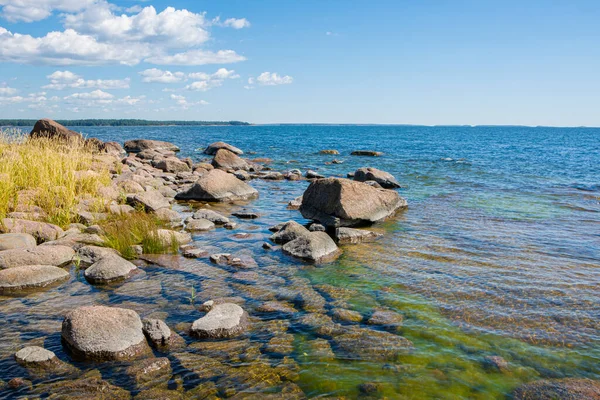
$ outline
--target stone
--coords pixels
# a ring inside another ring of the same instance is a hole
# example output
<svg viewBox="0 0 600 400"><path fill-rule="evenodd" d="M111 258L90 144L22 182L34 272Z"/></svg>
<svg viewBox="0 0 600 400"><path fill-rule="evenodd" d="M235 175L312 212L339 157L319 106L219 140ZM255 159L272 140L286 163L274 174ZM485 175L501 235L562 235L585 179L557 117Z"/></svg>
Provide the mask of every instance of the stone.
<svg viewBox="0 0 600 400"><path fill-rule="evenodd" d="M300 196L290 201L289 200L287 208L291 210L297 210L301 207L303 198L304 197Z"/></svg>
<svg viewBox="0 0 600 400"><path fill-rule="evenodd" d="M397 192L391 190L374 188L364 183L341 178L327 178L313 181L305 191L300 209L301 214L306 218L315 220L328 227L352 226L369 224L386 219L399 209L407 206L406 200L399 196Z"/></svg>
<svg viewBox="0 0 600 400"><path fill-rule="evenodd" d="M164 150L176 152L180 151L179 147L178 147L171 143L162 141L142 139L138 139L136 140L129 140L124 143L124 149L129 153L138 153L144 150Z"/></svg>
<svg viewBox="0 0 600 400"><path fill-rule="evenodd" d="M168 246L175 241L180 245L186 244L191 242L192 238L189 233L181 232L165 229L158 229L156 233L157 233L158 238L163 244Z"/></svg>
<svg viewBox="0 0 600 400"><path fill-rule="evenodd" d="M150 352L142 328L142 323L138 314L134 311L116 307L94 306L87 306L78 308L67 313L62 324L62 341L77 358L100 361L107 360L116 360L131 359Z"/></svg>
<svg viewBox="0 0 600 400"><path fill-rule="evenodd" d="M170 207L164 207L166 208L161 208L154 212L154 213L159 220L166 222L173 222L180 223L182 218L180 214L176 211L171 209Z"/></svg>
<svg viewBox="0 0 600 400"><path fill-rule="evenodd" d="M187 258L195 258L206 257L210 254L209 250L202 248L187 248L189 249L185 249L182 251L182 255Z"/></svg>
<svg viewBox="0 0 600 400"><path fill-rule="evenodd" d="M65 141L77 141L75 142L83 141L83 137L80 133L70 130L53 120L49 119L41 119L36 122L30 134L30 138L44 138L55 139Z"/></svg>
<svg viewBox="0 0 600 400"><path fill-rule="evenodd" d="M143 207L147 211L156 211L162 208L170 208L170 203L159 191L155 190L151 190L145 192L133 194L134 195L127 196L127 201L130 205L134 207L139 206Z"/></svg>
<svg viewBox="0 0 600 400"><path fill-rule="evenodd" d="M233 175L238 179L243 181L247 181L252 179L251 176L247 171L243 170L236 170L238 171L234 171Z"/></svg>
<svg viewBox="0 0 600 400"><path fill-rule="evenodd" d="M314 232L325 232L326 230L325 226L322 225L317 223L313 223L308 227L309 231Z"/></svg>
<svg viewBox="0 0 600 400"><path fill-rule="evenodd" d="M172 375L172 370L170 360L164 356L159 358L151 358L139 361L127 368L126 373L134 380L138 387L151 383L154 387L159 383L167 383ZM171 399L171 397L160 397L164 399ZM142 397L147 399L152 397Z"/></svg>
<svg viewBox="0 0 600 400"><path fill-rule="evenodd" d="M191 219L185 226L186 230L191 231L208 231L215 228L215 224L212 222L206 219Z"/></svg>
<svg viewBox="0 0 600 400"><path fill-rule="evenodd" d="M268 353L272 353L280 356L287 355L291 354L294 350L293 341L294 343L294 336L291 334L283 334L281 335L275 336L268 341L265 346L265 351Z"/></svg>
<svg viewBox="0 0 600 400"><path fill-rule="evenodd" d="M219 149L215 154L211 164L215 167L226 171L233 170L233 171L240 170L250 170L250 165L246 161L234 153L228 150L224 149Z"/></svg>
<svg viewBox="0 0 600 400"><path fill-rule="evenodd" d="M161 170L165 172L174 173L192 171L189 165L175 157L167 157L169 158L164 158L155 163L154 162L154 167Z"/></svg>
<svg viewBox="0 0 600 400"><path fill-rule="evenodd" d="M196 211L193 215L193 219L205 219L210 221L218 225L222 225L230 222L228 218L217 212L212 210L206 209L201 209Z"/></svg>
<svg viewBox="0 0 600 400"><path fill-rule="evenodd" d="M265 241L262 245L262 248L266 250L271 250L273 247L270 243L266 242Z"/></svg>
<svg viewBox="0 0 600 400"><path fill-rule="evenodd" d="M0 226L0 233L28 233L35 237L38 242L43 242L55 240L62 236L64 232L61 228L55 225L47 223L20 219L4 218Z"/></svg>
<svg viewBox="0 0 600 400"><path fill-rule="evenodd" d="M325 232L309 232L309 234L297 238L283 245L282 249L284 253L310 262L322 262L331 260L339 256L340 250L332 239Z"/></svg>
<svg viewBox="0 0 600 400"><path fill-rule="evenodd" d="M36 239L31 235L27 233L6 233L4 234L0 234L0 251L8 250L13 249L27 249L36 247L37 245Z"/></svg>
<svg viewBox="0 0 600 400"><path fill-rule="evenodd" d="M270 240L276 243L280 244L284 244L296 239L300 237L306 236L311 232L300 224L294 221L289 221L278 227L280 229L270 236Z"/></svg>
<svg viewBox="0 0 600 400"><path fill-rule="evenodd" d="M35 265L39 265L62 266L72 261L75 251L70 247L59 245L41 246L29 249L13 249L0 252L0 269L12 268L20 266Z"/></svg>
<svg viewBox="0 0 600 400"><path fill-rule="evenodd" d="M345 227L340 227L336 229L336 240L338 244L355 244L374 241L383 236L382 234L376 232L360 229L351 228Z"/></svg>
<svg viewBox="0 0 600 400"><path fill-rule="evenodd" d="M486 356L483 360L483 366L485 370L496 372L507 372L510 370L508 362L500 356Z"/></svg>
<svg viewBox="0 0 600 400"><path fill-rule="evenodd" d="M324 175L318 173L312 170L308 170L305 175L307 179L320 179L325 178Z"/></svg>
<svg viewBox="0 0 600 400"><path fill-rule="evenodd" d="M375 360L379 361L394 360L399 356L410 352L413 348L413 344L407 339L401 336L387 332L357 327L352 327L347 332L340 335L333 336L332 340L337 350L338 356L344 359L349 359L371 361Z"/></svg>
<svg viewBox="0 0 600 400"><path fill-rule="evenodd" d="M564 379L558 379L540 380L521 385L514 391L511 398L515 400L596 400L600 399L600 382L595 380L574 378L568 378Z"/></svg>
<svg viewBox="0 0 600 400"><path fill-rule="evenodd" d="M385 153L381 152L368 150L356 150L358 151L353 151L352 150L351 155L358 156L367 156L378 157L383 155Z"/></svg>
<svg viewBox="0 0 600 400"><path fill-rule="evenodd" d="M95 284L105 284L124 279L130 276L137 268L134 264L118 256L111 256L100 259L85 270L84 275L89 282Z"/></svg>
<svg viewBox="0 0 600 400"><path fill-rule="evenodd" d="M49 265L24 265L2 270L0 270L0 293L8 293L37 288L41 288L49 286L55 283L68 280L70 276L68 272L60 268Z"/></svg>
<svg viewBox="0 0 600 400"><path fill-rule="evenodd" d="M284 175L283 174L279 172L273 171L274 172L269 172L261 176L262 179L267 180L282 180L284 179Z"/></svg>
<svg viewBox="0 0 600 400"><path fill-rule="evenodd" d="M359 312L351 310L338 308L332 310L332 315L334 320L342 322L361 322L363 318L362 314Z"/></svg>
<svg viewBox="0 0 600 400"><path fill-rule="evenodd" d="M118 204L120 205L112 204L114 205L109 205L109 209L110 213L119 215L120 214L128 214L135 211L136 210L132 207L128 205L124 204Z"/></svg>
<svg viewBox="0 0 600 400"><path fill-rule="evenodd" d="M215 155L219 149L225 149L237 155L239 155L243 154L243 151L238 148L235 147L224 142L216 142L211 144L204 150L205 155L206 154L211 155Z"/></svg>
<svg viewBox="0 0 600 400"><path fill-rule="evenodd" d="M203 175L191 188L186 191L178 193L176 197L177 200L191 200L215 202L246 200L258 197L258 192L254 188L231 175L219 169L214 169Z"/></svg>
<svg viewBox="0 0 600 400"><path fill-rule="evenodd" d="M49 370L56 369L61 363L53 352L38 346L27 346L15 353L15 359L19 365L28 368L32 368L36 370Z"/></svg>
<svg viewBox="0 0 600 400"><path fill-rule="evenodd" d="M236 212L232 213L232 215L238 218L243 219L255 219L259 218L259 215L255 213L251 212Z"/></svg>
<svg viewBox="0 0 600 400"><path fill-rule="evenodd" d="M319 338L312 340L308 341L306 345L310 356L322 361L331 360L335 359L335 355L328 340Z"/></svg>
<svg viewBox="0 0 600 400"><path fill-rule="evenodd" d="M369 181L374 181L378 183L382 187L387 189L391 189L400 188L401 186L393 175L387 172L374 168L368 167L357 169L354 174L354 180L362 182Z"/></svg>
<svg viewBox="0 0 600 400"><path fill-rule="evenodd" d="M222 226L226 229L231 230L236 228L237 227L237 223L233 222L229 222L225 224Z"/></svg>
<svg viewBox="0 0 600 400"><path fill-rule="evenodd" d="M49 383L36 385L35 389L41 393L50 394L47 399L66 399L83 400L96 399L129 400L131 397L130 392L126 390L111 384L103 379L98 370L93 370L74 380L59 380Z"/></svg>
<svg viewBox="0 0 600 400"><path fill-rule="evenodd" d="M171 343L172 337L172 333L170 329L163 321L156 319L144 319L143 322L143 331L150 344L157 348L162 348L167 347Z"/></svg>
<svg viewBox="0 0 600 400"><path fill-rule="evenodd" d="M203 317L195 321L192 325L190 332L192 335L201 338L228 338L237 336L244 332L249 327L249 319L247 314L239 305L231 303L217 304Z"/></svg>
<svg viewBox="0 0 600 400"><path fill-rule="evenodd" d="M384 326L391 327L400 327L403 322L403 315L393 311L385 310L375 310L367 321L367 324L372 325Z"/></svg>
<svg viewBox="0 0 600 400"><path fill-rule="evenodd" d="M125 181L121 181L117 184L120 189L124 192L128 194L133 194L140 193L144 192L144 189L141 184L133 180L123 180Z"/></svg>
<svg viewBox="0 0 600 400"><path fill-rule="evenodd" d="M322 150L319 152L320 154L333 155L339 155L339 151L331 149L325 149L327 150Z"/></svg>
<svg viewBox="0 0 600 400"><path fill-rule="evenodd" d="M293 306L288 303L279 301L268 301L261 304L256 310L257 312L270 314L274 313L275 314L294 314L298 312Z"/></svg>

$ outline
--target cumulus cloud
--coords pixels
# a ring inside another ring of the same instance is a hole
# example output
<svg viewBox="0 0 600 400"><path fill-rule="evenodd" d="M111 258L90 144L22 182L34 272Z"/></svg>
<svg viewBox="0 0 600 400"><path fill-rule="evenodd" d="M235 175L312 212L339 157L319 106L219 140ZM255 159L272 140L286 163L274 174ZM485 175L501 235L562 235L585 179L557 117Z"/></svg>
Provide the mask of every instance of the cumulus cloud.
<svg viewBox="0 0 600 400"><path fill-rule="evenodd" d="M186 74L182 72L174 72L159 70L161 69L151 68L138 73L143 77L142 80L143 82L152 83L175 83L180 82L186 78Z"/></svg>
<svg viewBox="0 0 600 400"><path fill-rule="evenodd" d="M130 78L126 78L121 80L104 80L100 79L92 80L85 80L80 76L68 71L56 71L46 77L50 80L50 84L43 86L42 89L61 90L68 88L82 89L87 88L95 88L108 90L113 89L126 89L130 87Z"/></svg>
<svg viewBox="0 0 600 400"><path fill-rule="evenodd" d="M220 17L217 17L213 19L212 23L215 25L225 27L230 27L234 29L240 29L247 28L251 26L250 22L245 18L229 18L222 22L221 23Z"/></svg>
<svg viewBox="0 0 600 400"><path fill-rule="evenodd" d="M6 87L0 86L0 96L11 96L17 93L17 89L12 88L10 87Z"/></svg>
<svg viewBox="0 0 600 400"><path fill-rule="evenodd" d="M203 100L201 100L197 102L189 102L185 96L181 95L170 94L170 98L175 101L180 108L185 110L192 106L199 105L208 105L209 103Z"/></svg>
<svg viewBox="0 0 600 400"><path fill-rule="evenodd" d="M0 6L2 6L1 16L9 21L14 22L20 21L27 22L32 22L42 20L50 16L54 10L66 12L77 12L96 2L96 0L0 0Z"/></svg>
<svg viewBox="0 0 600 400"><path fill-rule="evenodd" d="M278 73L264 72L256 78L249 78L248 81L249 85L252 85L256 83L260 85L271 86L277 85L290 84L293 82L293 78L289 75L281 76Z"/></svg>
<svg viewBox="0 0 600 400"><path fill-rule="evenodd" d="M246 58L238 54L232 50L220 50L215 52L197 49L171 55L164 54L147 58L146 61L158 65L181 65L196 66L210 64L222 64L233 63L246 60Z"/></svg>
<svg viewBox="0 0 600 400"><path fill-rule="evenodd" d="M39 104L37 105L45 104L48 100L44 91L39 93L31 93L25 96L0 96L0 104L11 104L24 103Z"/></svg>
<svg viewBox="0 0 600 400"><path fill-rule="evenodd" d="M75 93L68 96L64 97L65 100L73 99L92 100L106 100L114 98L114 95L108 93L101 90L96 90L91 92L87 92Z"/></svg>

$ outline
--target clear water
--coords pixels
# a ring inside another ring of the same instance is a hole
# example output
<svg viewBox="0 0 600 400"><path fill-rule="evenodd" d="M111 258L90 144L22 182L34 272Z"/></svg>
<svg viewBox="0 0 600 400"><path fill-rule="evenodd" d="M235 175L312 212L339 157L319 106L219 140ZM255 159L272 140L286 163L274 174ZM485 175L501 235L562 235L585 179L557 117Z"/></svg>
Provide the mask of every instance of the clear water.
<svg viewBox="0 0 600 400"><path fill-rule="evenodd" d="M367 315L378 307L394 310L405 316L400 334L414 342L415 350L391 362L347 359L324 360L311 353L310 343L316 335L297 322L307 312L297 305L299 312L291 317L277 316L290 324L287 332L294 335L292 358L299 366L298 384L309 398L321 396L359 396L358 384L376 381L382 385L378 396L392 398L505 398L518 384L541 378L576 377L600 379L600 129L495 127L312 126L193 127L84 127L85 135L122 142L136 137L171 141L182 147L182 155L203 160L202 148L220 139L243 149L249 158L270 158L272 169L314 169L325 175L343 176L361 166L373 166L393 173L406 188L400 190L409 202L409 209L373 229L386 234L376 243L345 246L343 256L334 263L312 267L260 247L270 234L268 226L292 219L305 223L298 212L285 209L288 201L304 192L306 182L251 182L260 191L260 198L248 204L216 207L227 214L243 208L260 213L260 219L242 222L234 232L221 229L195 236L197 244L228 252L253 255L262 275L256 284L239 284L231 275L235 270L218 268L204 259L181 262L175 267L150 266L135 280L155 289L152 296L137 297L119 292L119 286L100 288L91 286L73 269L71 283L23 298L0 298L0 369L4 380L25 374L12 360L12 354L27 342L42 342L62 359L69 360L60 343L60 324L64 311L85 304L112 304L135 309L143 316L158 315L176 329L202 316L188 302L191 286L198 291L197 303L218 295L241 296L257 327L273 319L254 312L265 299L280 298L284 289L307 288L324 297L326 313L341 305ZM123 377L122 366L76 364L82 370L98 368L105 379L136 394L138 390ZM186 367L172 359L175 377L168 387L186 391L199 383L186 376ZM255 332L247 337L262 350L262 360L276 367L282 359L265 348L269 337ZM483 369L483 356L500 355L510 363L510 374ZM350 150L369 149L386 152L382 158L350 157ZM337 149L340 156L319 155L320 149ZM0 391L0 398L28 394ZM343 164L324 165L334 158L345 160ZM246 232L251 237L241 239L233 235Z"/></svg>

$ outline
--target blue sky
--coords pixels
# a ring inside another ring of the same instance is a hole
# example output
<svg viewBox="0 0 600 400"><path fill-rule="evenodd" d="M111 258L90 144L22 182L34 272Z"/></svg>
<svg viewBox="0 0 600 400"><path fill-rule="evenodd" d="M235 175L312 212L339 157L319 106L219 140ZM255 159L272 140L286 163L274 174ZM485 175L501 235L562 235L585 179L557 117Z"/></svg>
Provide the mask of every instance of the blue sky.
<svg viewBox="0 0 600 400"><path fill-rule="evenodd" d="M211 120L242 120L257 123L291 122L437 124L507 124L575 126L600 126L600 1L360 1L243 1L231 0L213 1L0 0L0 118L125 118Z"/></svg>

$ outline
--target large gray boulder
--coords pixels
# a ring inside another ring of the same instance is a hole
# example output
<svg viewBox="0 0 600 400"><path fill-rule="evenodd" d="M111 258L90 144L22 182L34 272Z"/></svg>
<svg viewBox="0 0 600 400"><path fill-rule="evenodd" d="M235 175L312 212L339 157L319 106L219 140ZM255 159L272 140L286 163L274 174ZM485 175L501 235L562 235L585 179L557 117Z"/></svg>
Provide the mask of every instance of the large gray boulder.
<svg viewBox="0 0 600 400"><path fill-rule="evenodd" d="M24 249L33 248L37 246L36 239L32 235L25 233L7 233L5 234L0 234L0 251L8 250L13 249Z"/></svg>
<svg viewBox="0 0 600 400"><path fill-rule="evenodd" d="M75 251L70 247L59 245L41 246L29 249L13 249L0 252L0 269L12 268L20 266L35 265L43 265L60 266L69 263L73 258Z"/></svg>
<svg viewBox="0 0 600 400"><path fill-rule="evenodd" d="M244 154L242 150L238 148L228 144L224 142L217 142L210 144L204 151L205 154L212 155L216 154L219 149L225 149L235 154L239 155Z"/></svg>
<svg viewBox="0 0 600 400"><path fill-rule="evenodd" d="M36 221L8 218L3 218L0 227L0 233L26 233L30 234L36 238L38 242L53 241L64 235L64 230L53 224Z"/></svg>
<svg viewBox="0 0 600 400"><path fill-rule="evenodd" d="M174 173L192 171L188 164L182 161L175 157L169 157L160 160L155 163L153 163L155 168L159 169L165 172Z"/></svg>
<svg viewBox="0 0 600 400"><path fill-rule="evenodd" d="M161 150L172 151L176 152L180 151L179 147L171 143L157 140L138 139L136 140L129 140L124 143L124 149L129 153L138 153L144 150Z"/></svg>
<svg viewBox="0 0 600 400"><path fill-rule="evenodd" d="M212 202L219 202L243 200L247 200L253 198L258 197L258 191L249 185L231 175L219 169L214 169L206 173L190 188L186 191L177 194L176 200L192 200Z"/></svg>
<svg viewBox="0 0 600 400"><path fill-rule="evenodd" d="M87 306L78 308L66 314L62 324L62 338L64 343L76 358L101 361L106 360L116 360L131 359L143 354L147 354L150 350L142 330L142 322L139 316L135 311L116 307L94 306Z"/></svg>
<svg viewBox="0 0 600 400"><path fill-rule="evenodd" d="M283 252L294 257L300 258L306 261L313 262L322 262L332 260L340 254L340 250L332 239L324 232L309 232L308 234L300 236L293 240L285 244L282 248Z"/></svg>
<svg viewBox="0 0 600 400"><path fill-rule="evenodd" d="M67 141L83 141L83 136L79 133L68 129L54 120L48 119L41 119L36 122L30 134L30 138L46 138Z"/></svg>
<svg viewBox="0 0 600 400"><path fill-rule="evenodd" d="M85 270L84 275L87 280L91 283L98 284L104 284L124 279L130 276L132 272L138 268L134 264L118 256L113 255L101 259L93 264Z"/></svg>
<svg viewBox="0 0 600 400"><path fill-rule="evenodd" d="M407 202L393 190L379 189L364 183L341 178L327 178L313 181L306 190L303 195L300 211L305 218L316 220L327 226L334 227L364 225L383 220L392 215L399 209L407 206Z"/></svg>
<svg viewBox="0 0 600 400"><path fill-rule="evenodd" d="M47 265L26 265L7 269L0 270L0 293L6 293L46 287L58 282L66 281L70 276L68 272L58 267Z"/></svg>
<svg viewBox="0 0 600 400"><path fill-rule="evenodd" d="M228 338L237 336L245 331L249 327L248 315L239 305L231 303L215 304L205 316L195 321L192 325L190 332L191 335L201 338Z"/></svg>
<svg viewBox="0 0 600 400"><path fill-rule="evenodd" d="M400 188L401 186L393 175L387 172L374 168L368 167L357 169L354 174L354 180L359 182L374 181L376 182L384 188L391 189Z"/></svg>
<svg viewBox="0 0 600 400"><path fill-rule="evenodd" d="M206 219L195 219L193 218L187 222L185 228L186 230L191 231L207 231L211 230L215 228L215 224L212 222Z"/></svg>
<svg viewBox="0 0 600 400"><path fill-rule="evenodd" d="M81 261L88 264L92 264L104 258L114 256L120 256L119 252L115 249L104 247L89 245L87 245L82 247L77 250L77 256L79 259Z"/></svg>
<svg viewBox="0 0 600 400"><path fill-rule="evenodd" d="M284 244L303 236L307 236L310 232L310 231L300 224L294 221L288 221L276 232L272 236L271 234L270 240L276 243Z"/></svg>
<svg viewBox="0 0 600 400"><path fill-rule="evenodd" d="M217 168L227 171L232 170L249 170L249 164L244 160L231 151L224 149L219 149L216 153L212 161L212 165Z"/></svg>
<svg viewBox="0 0 600 400"><path fill-rule="evenodd" d="M142 206L146 210L155 212L161 208L170 207L170 203L159 191L155 190L151 190L140 193L133 194L127 197L128 203L133 206Z"/></svg>
<svg viewBox="0 0 600 400"><path fill-rule="evenodd" d="M600 382L588 379L567 378L565 379L559 379L539 380L534 382L521 385L513 392L512 398L515 400L596 400L600 399Z"/></svg>

